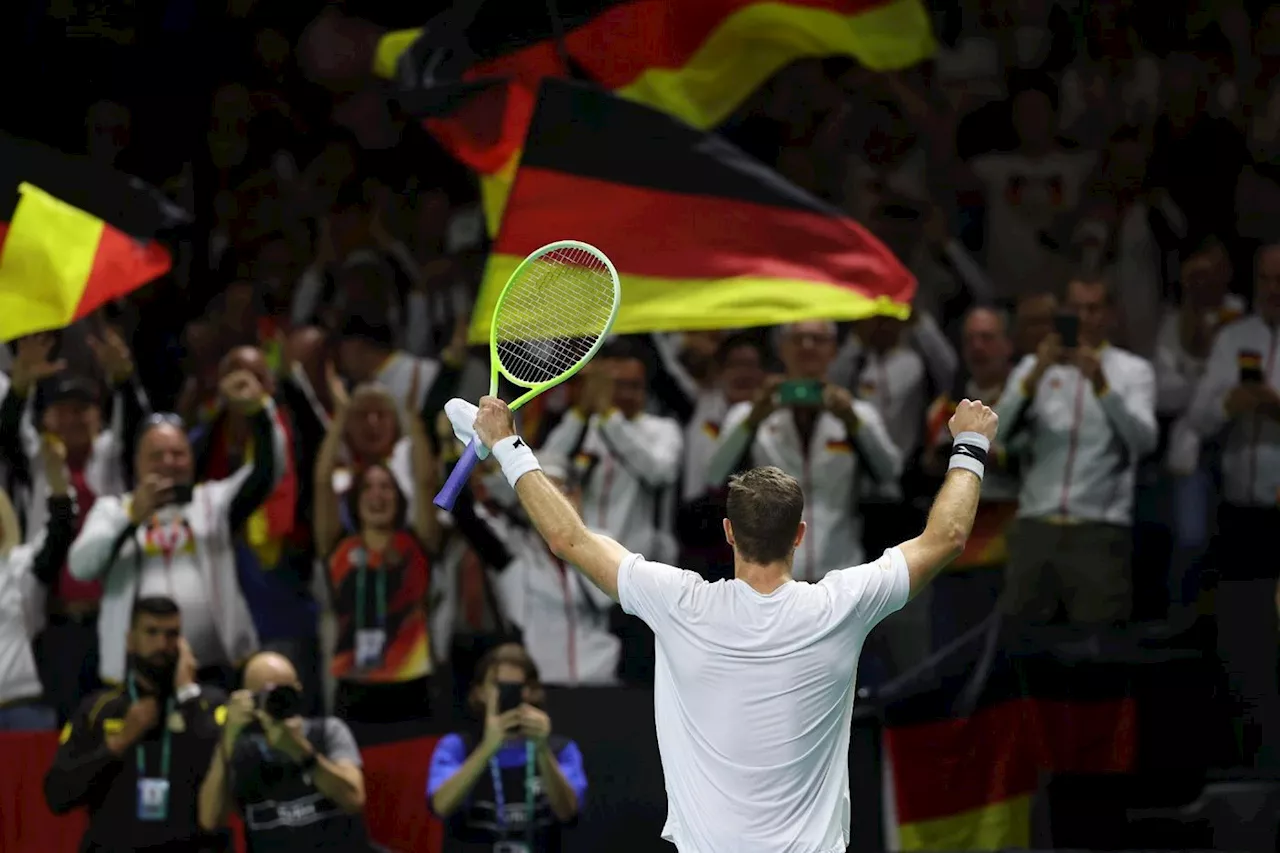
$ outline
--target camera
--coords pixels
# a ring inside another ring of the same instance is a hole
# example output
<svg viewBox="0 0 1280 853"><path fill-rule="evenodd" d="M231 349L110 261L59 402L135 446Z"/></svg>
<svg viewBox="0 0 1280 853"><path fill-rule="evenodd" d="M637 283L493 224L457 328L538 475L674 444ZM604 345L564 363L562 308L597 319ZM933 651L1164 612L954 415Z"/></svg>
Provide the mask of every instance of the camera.
<svg viewBox="0 0 1280 853"><path fill-rule="evenodd" d="M288 685L276 685L260 692L255 697L255 704L258 709L264 712L273 719L279 721L300 715L302 711L302 699L300 691L295 687Z"/></svg>

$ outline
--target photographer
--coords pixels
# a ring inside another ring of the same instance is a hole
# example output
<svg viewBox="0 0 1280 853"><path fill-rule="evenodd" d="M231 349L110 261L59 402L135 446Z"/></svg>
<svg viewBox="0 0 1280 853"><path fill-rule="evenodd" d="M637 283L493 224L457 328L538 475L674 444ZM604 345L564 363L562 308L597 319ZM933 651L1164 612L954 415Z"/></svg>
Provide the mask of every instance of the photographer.
<svg viewBox="0 0 1280 853"><path fill-rule="evenodd" d="M1023 471L1017 519L1009 537L1005 593L1000 605L1007 613L1032 624L1052 622L1061 608L1075 624L1102 624L1126 621L1131 611L1134 488L1139 459L1156 449L1155 376L1150 362L1108 343L1114 307L1109 281L1077 278L1069 284L1065 312L1056 321L1057 331L1041 340L1036 353L1025 357L1011 375L995 409L1001 418L999 442L1007 447L1024 429L1030 457Z"/></svg>
<svg viewBox="0 0 1280 853"><path fill-rule="evenodd" d="M544 696L535 663L521 646L507 643L490 651L480 662L470 696L471 709L483 715L483 729L445 735L433 752L426 793L430 809L447 823L443 853L548 853L561 850L561 829L572 823L580 812L587 785L581 754L573 740L551 734L551 720L539 706Z"/></svg>
<svg viewBox="0 0 1280 853"><path fill-rule="evenodd" d="M277 653L263 652L250 659L244 671L244 689L231 694L221 745L216 750L199 791L199 826L211 831L225 825L233 804L243 820L248 848L257 853L277 851L333 851L337 853L366 853L371 849L362 813L366 796L360 754L349 729L338 718L304 719L301 715L301 687L294 665Z"/></svg>
<svg viewBox="0 0 1280 853"><path fill-rule="evenodd" d="M182 636L182 617L174 600L155 596L136 600L127 637L128 671L124 686L104 690L87 697L64 729L54 762L43 783L49 809L59 815L84 805L89 813L89 823L79 850L83 853L123 853L145 849L149 853L194 853L225 850L225 835L202 832L197 822L196 791L219 737L218 717L224 694L195 682L196 662Z"/></svg>

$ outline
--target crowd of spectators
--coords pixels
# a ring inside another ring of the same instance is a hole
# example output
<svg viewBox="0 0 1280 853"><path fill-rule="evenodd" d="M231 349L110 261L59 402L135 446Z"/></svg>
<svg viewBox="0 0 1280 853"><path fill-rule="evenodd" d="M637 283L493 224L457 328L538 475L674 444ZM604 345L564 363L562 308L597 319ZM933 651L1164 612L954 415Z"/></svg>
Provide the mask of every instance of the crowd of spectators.
<svg viewBox="0 0 1280 853"><path fill-rule="evenodd" d="M861 220L913 270L920 284L911 318L658 334L613 340L588 371L521 413L522 432L592 526L635 551L719 578L732 569L720 524L723 483L741 466L775 464L802 480L810 532L796 556L795 577L811 582L915 534L945 463L947 408L966 395L997 406L1002 426L973 540L953 569L876 632L860 677L872 682L906 671L998 609L1013 620L1105 625L1215 615L1223 676L1242 721L1237 762L1276 761L1277 564L1265 549L1280 517L1280 228L1280 6L1235 3L1145 4L1123 0L972 0L937 11L938 57L911 70L882 75L835 61L799 63L778 73L722 132L786 177ZM501 643L522 638L546 684L573 686L650 680L652 635L548 551L520 516L504 478L482 465L454 513L436 513L429 500L460 450L440 409L453 395L475 400L487 389L487 355L465 344L487 239L474 185L376 80L313 82L305 61L316 28L236 3L221 29L238 64L212 85L192 133L155 134L157 104L109 91L86 110L81 150L165 187L197 214L196 238L180 247L176 273L62 333L19 339L1 359L0 452L16 518L0 514L6 545L42 549L17 620L35 657L0 656L0 702L39 704L66 721L95 686L124 679L131 611L140 597L175 600L200 683L234 690L239 666L256 650L277 651L293 664L308 712L329 708L353 728L426 719L442 730L474 706L468 686L481 654ZM64 559L40 543L71 535ZM816 398L780 393L818 382ZM0 727L30 722L0 710Z"/></svg>

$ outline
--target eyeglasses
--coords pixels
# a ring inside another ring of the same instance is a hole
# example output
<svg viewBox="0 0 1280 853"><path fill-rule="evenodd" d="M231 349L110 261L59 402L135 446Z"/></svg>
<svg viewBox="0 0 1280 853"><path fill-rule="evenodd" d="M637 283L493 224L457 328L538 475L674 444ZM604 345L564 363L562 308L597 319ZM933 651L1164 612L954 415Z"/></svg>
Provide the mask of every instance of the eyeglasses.
<svg viewBox="0 0 1280 853"><path fill-rule="evenodd" d="M172 426L182 431L186 432L186 426L182 417L175 413L169 412L158 412L150 415L144 420L143 424L144 430L159 426Z"/></svg>

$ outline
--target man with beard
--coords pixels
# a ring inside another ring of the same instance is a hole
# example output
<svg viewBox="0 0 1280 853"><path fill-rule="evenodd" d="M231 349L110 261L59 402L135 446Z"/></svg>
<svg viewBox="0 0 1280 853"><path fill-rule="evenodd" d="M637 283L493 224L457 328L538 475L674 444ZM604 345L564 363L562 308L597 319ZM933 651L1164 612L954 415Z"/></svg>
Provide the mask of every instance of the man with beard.
<svg viewBox="0 0 1280 853"><path fill-rule="evenodd" d="M123 685L89 695L63 730L59 749L44 782L45 798L51 811L60 815L83 805L89 812L89 824L79 849L85 853L119 853L144 849L152 853L224 850L227 838L201 832L197 819L197 791L220 735L220 721L225 715L225 694L195 683L196 662L182 636L181 615L177 603L166 597L141 597L134 602L127 636L128 672Z"/></svg>

